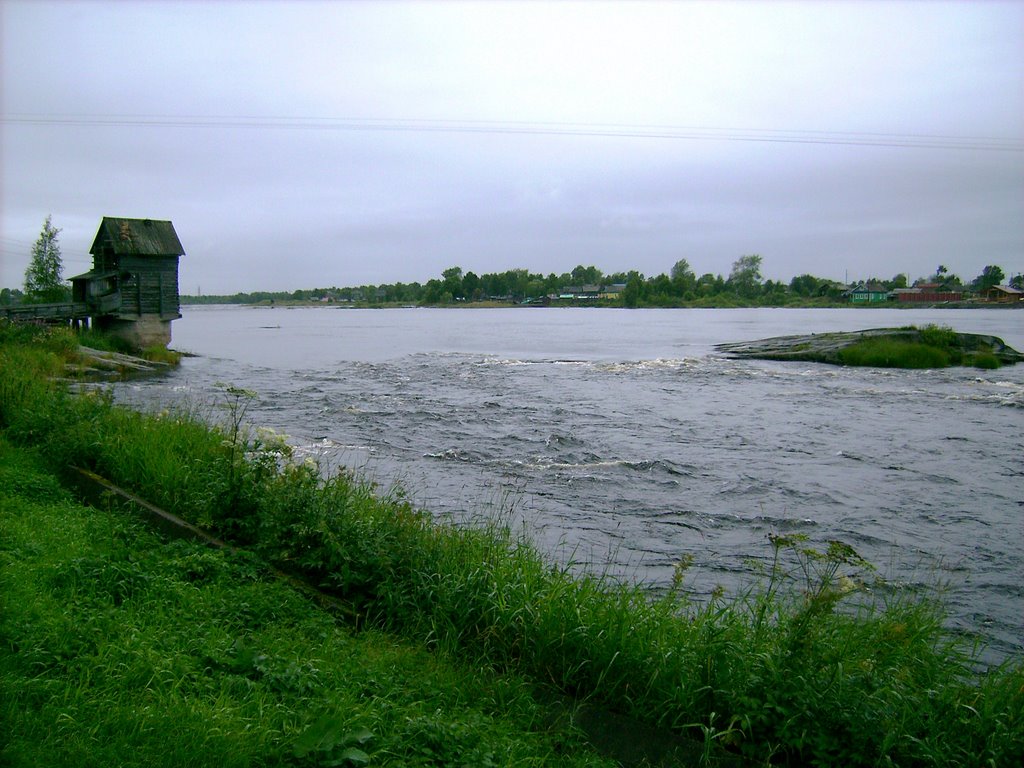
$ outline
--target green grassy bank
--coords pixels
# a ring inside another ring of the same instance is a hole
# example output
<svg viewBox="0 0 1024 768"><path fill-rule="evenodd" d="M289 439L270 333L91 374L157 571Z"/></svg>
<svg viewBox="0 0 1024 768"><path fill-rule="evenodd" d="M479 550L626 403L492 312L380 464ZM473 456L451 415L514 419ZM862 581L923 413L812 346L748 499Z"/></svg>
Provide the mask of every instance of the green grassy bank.
<svg viewBox="0 0 1024 768"><path fill-rule="evenodd" d="M243 588L253 558L302 575L351 605L362 633L392 632L439 664L450 658L501 680L525 681L694 738L712 753L726 750L761 765L1018 765L1024 757L1024 669L1019 660L980 675L973 671L971 651L944 632L942 606L885 587L852 549L837 541L818 552L796 537L773 539L775 563L744 595L718 596L707 604L689 604L681 587L655 600L641 589L552 567L533 547L498 523L478 530L439 525L395 491L383 492L349 473L323 479L312 466L292 462L287 446L274 435L245 428L246 391L226 388L218 426L210 426L210 413L140 414L115 406L102 394L72 395L47 380L47 373L60 367L64 338L0 328L0 430L10 445L33 449L55 472L69 465L84 466L245 548L247 558L222 567L224 583ZM21 618L3 623L4 669L36 669L28 644L17 632L43 633L62 598L62 576L37 593L20 593L21 579L4 579L4 600L18 603ZM254 610L236 615L234 635L188 656L246 666L251 652L271 658L256 642L234 646L237 637L262 630L267 617ZM69 673L55 663L53 691L34 694L55 706L49 715L57 723L72 680L90 681L103 676L89 671L100 661L88 655ZM267 754L285 754L290 739L323 712L302 711L264 735ZM218 707L182 683L179 706L214 718ZM104 632L72 614L63 627L72 639ZM117 546L129 572L138 536L134 533ZM394 734L386 728L349 719L342 729L367 727L383 742ZM21 497L25 505L58 489L30 484ZM573 758L525 756L519 764L571 764ZM386 703L406 697L397 681L379 694ZM140 626L136 636L160 635L160 623ZM86 732L98 722L85 714L72 716ZM333 653L326 644L308 652L319 660ZM8 553L4 571L26 558ZM80 659L75 642L59 656ZM154 675L173 689L179 677ZM100 514L81 511L84 526ZM27 673L12 686L30 687ZM291 657L301 671L302 653ZM121 587L97 587L117 595Z"/></svg>
<svg viewBox="0 0 1024 768"><path fill-rule="evenodd" d="M167 543L124 512L96 510L77 504L35 456L0 439L0 764L7 766L123 766L381 765L534 765L609 766L573 732L550 717L522 678L456 662L376 630L352 631L329 618L250 557L179 541Z"/></svg>

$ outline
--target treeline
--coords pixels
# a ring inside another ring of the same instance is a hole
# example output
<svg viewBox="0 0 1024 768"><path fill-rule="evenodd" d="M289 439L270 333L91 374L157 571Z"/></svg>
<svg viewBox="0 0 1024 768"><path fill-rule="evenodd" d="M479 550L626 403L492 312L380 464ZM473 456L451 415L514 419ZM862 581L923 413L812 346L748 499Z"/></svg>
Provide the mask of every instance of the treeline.
<svg viewBox="0 0 1024 768"><path fill-rule="evenodd" d="M752 255L739 258L728 277L708 273L698 277L685 259L676 262L670 273L649 277L637 271L604 273L599 267L578 265L571 272L542 274L520 268L479 275L456 266L444 270L439 278L420 282L304 289L287 292L253 292L230 295L182 296L182 302L187 303L348 302L369 305L398 304L434 305L490 301L511 303L568 302L590 301L638 306L677 306L684 303L716 298L732 298L743 301L761 300L765 303L783 302L790 294L796 298L814 296L840 300L844 286L833 281L806 275L794 279L794 291L786 284L761 278L761 256Z"/></svg>
<svg viewBox="0 0 1024 768"><path fill-rule="evenodd" d="M544 275L520 269L478 275L455 265L443 271L440 278L419 282L304 289L287 292L260 291L228 295L182 296L183 304L241 303L332 302L366 305L448 305L471 302L540 303L602 303L633 307L658 307L714 305L774 305L844 302L849 285L804 273L787 282L763 279L761 255L746 255L736 259L728 276L706 273L698 276L684 258L675 263L669 272L649 277L637 271L605 273L597 267L579 265L570 272ZM979 291L1001 283L1005 275L999 266L989 266L968 286L941 264L933 275L918 278L913 284L935 286L944 291L973 289ZM856 281L851 285L866 284L890 290L908 287L907 275L898 274L889 279L871 277ZM1020 284L1020 274L1010 282Z"/></svg>
<svg viewBox="0 0 1024 768"><path fill-rule="evenodd" d="M542 275L521 268L479 275L455 265L443 271L440 278L420 282L275 291L242 292L230 295L181 296L182 304L237 304L335 302L372 306L387 305L449 305L461 302L544 303L601 303L631 307L770 305L829 303L842 302L849 288L862 284L874 291L908 287L907 275L899 274L888 280L875 278L858 279L849 285L807 274L796 276L787 283L763 279L761 255L743 255L734 262L728 277L707 273L697 276L686 259L679 259L667 274L648 277L635 270L605 274L598 267L578 265L569 273ZM33 250L23 289L0 289L0 306L70 300L70 285L63 279L59 232L48 216ZM1005 276L1000 266L990 265L968 285L944 265L939 265L934 274L914 281L938 292L983 291L1001 283ZM1024 275L1017 273L1010 281L1010 287L1024 289Z"/></svg>

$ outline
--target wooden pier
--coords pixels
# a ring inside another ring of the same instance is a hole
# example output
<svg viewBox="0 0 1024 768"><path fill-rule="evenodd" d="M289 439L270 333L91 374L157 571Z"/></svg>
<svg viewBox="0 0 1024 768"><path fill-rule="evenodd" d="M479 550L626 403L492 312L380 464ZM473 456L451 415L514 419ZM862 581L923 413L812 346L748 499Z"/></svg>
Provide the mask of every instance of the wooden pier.
<svg viewBox="0 0 1024 768"><path fill-rule="evenodd" d="M90 318L93 314L86 302L62 302L60 303L30 304L22 304L14 306L0 307L0 317L13 322L34 322L50 324L70 325L74 327L88 327Z"/></svg>

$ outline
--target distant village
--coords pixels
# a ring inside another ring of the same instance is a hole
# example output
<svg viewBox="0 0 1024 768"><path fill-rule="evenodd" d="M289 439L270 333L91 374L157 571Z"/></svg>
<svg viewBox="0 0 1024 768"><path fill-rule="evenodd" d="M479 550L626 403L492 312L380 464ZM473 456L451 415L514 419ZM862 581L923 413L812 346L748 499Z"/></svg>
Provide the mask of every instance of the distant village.
<svg viewBox="0 0 1024 768"><path fill-rule="evenodd" d="M979 289L963 288L950 290L935 282L924 282L916 283L910 287L889 289L883 284L862 282L845 290L844 295L852 303L869 303L886 302L938 304L968 301L991 303L1014 303L1024 301L1024 290L1007 285L994 285Z"/></svg>
<svg viewBox="0 0 1024 768"><path fill-rule="evenodd" d="M605 275L597 267L579 265L569 273L544 275L518 269L480 275L454 267L444 270L440 278L422 284L418 282L276 291L245 292L229 295L182 295L182 303L311 304L334 304L344 306L441 306L465 304L510 304L532 306L583 306L672 307L685 306L894 305L921 304L944 306L1005 305L1024 302L1024 276L1016 274L1007 283L1001 267L990 266L968 284L941 265L934 275L919 278L911 284L902 273L890 280L868 279L843 283L806 274L793 278L789 283L762 279L760 256L745 256L738 259L728 277L708 273L698 277L684 259L676 263L669 274L647 277L635 271Z"/></svg>
<svg viewBox="0 0 1024 768"><path fill-rule="evenodd" d="M456 266L444 270L439 278L418 282L276 291L242 292L230 295L179 294L178 261L185 252L170 221L103 217L91 250L94 260L93 270L64 281L56 230L48 217L26 273L25 290L4 288L0 293L0 317L77 322L122 330L126 334L156 341L169 337L169 322L178 317L180 304L330 304L344 306L426 306L481 305L674 307L894 305L925 304L932 306L1024 305L1024 274L1014 273L1007 282L1003 268L991 264L968 283L940 264L934 274L910 282L904 273L887 280L873 278L844 283L803 273L787 283L763 278L761 255L743 255L734 262L728 277L707 273L698 276L685 258L677 261L669 272L650 277L636 271L606 274L596 267L579 265L567 273L542 275L521 268L479 275Z"/></svg>

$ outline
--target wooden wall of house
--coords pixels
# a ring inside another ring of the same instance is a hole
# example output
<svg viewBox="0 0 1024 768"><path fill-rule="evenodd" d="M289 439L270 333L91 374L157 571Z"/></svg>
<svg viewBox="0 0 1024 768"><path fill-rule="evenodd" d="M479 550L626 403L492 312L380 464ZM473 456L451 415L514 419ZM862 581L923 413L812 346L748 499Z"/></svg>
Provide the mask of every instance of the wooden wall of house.
<svg viewBox="0 0 1024 768"><path fill-rule="evenodd" d="M99 272L115 270L119 268L120 261L118 256L114 255L109 249L101 253L94 254L93 259L93 271Z"/></svg>
<svg viewBox="0 0 1024 768"><path fill-rule="evenodd" d="M178 286L178 259L174 256L122 256L117 268L123 273L128 272L130 276L121 280L122 303L119 316L149 314L178 317L180 308Z"/></svg>

